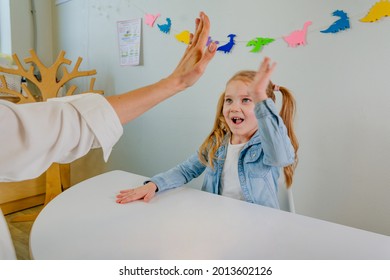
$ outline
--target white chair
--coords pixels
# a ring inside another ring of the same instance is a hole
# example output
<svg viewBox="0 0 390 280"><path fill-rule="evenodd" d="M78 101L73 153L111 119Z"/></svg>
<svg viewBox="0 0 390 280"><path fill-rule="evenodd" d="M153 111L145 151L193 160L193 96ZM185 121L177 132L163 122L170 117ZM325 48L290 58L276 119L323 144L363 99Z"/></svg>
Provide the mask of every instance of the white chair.
<svg viewBox="0 0 390 280"><path fill-rule="evenodd" d="M294 187L286 188L286 186L284 180L284 178L279 178L278 183L279 187L279 191L278 196L279 197L280 209L288 212L295 213L295 206L292 188Z"/></svg>
<svg viewBox="0 0 390 280"><path fill-rule="evenodd" d="M287 196L289 208L289 211L292 213L296 213L295 210L295 205L293 197L292 189L291 187L287 189Z"/></svg>
<svg viewBox="0 0 390 280"><path fill-rule="evenodd" d="M11 235L9 231L8 225L0 208L0 260L15 260L17 259L14 246L12 240Z"/></svg>

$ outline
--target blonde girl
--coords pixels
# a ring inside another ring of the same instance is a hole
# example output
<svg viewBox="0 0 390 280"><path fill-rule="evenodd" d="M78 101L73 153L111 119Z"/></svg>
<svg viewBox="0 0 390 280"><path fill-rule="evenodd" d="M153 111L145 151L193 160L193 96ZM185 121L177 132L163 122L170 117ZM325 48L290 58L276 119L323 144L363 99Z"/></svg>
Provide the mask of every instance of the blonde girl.
<svg viewBox="0 0 390 280"><path fill-rule="evenodd" d="M295 112L295 101L291 93L287 88L274 85L269 79L275 67L275 63L271 64L269 58L265 58L258 71L241 71L237 73L227 82L225 90L219 99L214 125L212 130L197 152L182 163L167 171L154 176L142 186L132 189L121 191L117 196L117 203L125 203L142 199L148 202L157 192L181 186L205 172L202 190L274 208L279 208L278 195L278 180L282 167L284 172L286 185L288 187L292 186L294 171L297 164L297 158L298 142L293 129L293 120ZM277 113L275 105L275 92L282 94L282 105L280 113Z"/></svg>

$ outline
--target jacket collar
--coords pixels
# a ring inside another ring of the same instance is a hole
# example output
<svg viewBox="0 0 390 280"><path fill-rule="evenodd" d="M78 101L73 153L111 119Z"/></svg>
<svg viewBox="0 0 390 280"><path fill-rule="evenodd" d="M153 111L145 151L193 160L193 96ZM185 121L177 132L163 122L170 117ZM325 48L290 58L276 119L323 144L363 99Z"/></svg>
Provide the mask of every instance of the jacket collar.
<svg viewBox="0 0 390 280"><path fill-rule="evenodd" d="M258 129L255 133L244 147L243 149L245 149L253 145L261 143L260 134ZM217 153L219 154L224 152L228 144L228 142L230 138L230 134L227 134L224 139L223 141L223 145L222 146L218 148L218 152Z"/></svg>
<svg viewBox="0 0 390 280"><path fill-rule="evenodd" d="M260 138L260 134L258 129L248 142L246 146L245 147L255 144L257 144L261 142ZM225 146L227 145L230 138L230 134L227 134L224 139L223 141L223 145Z"/></svg>

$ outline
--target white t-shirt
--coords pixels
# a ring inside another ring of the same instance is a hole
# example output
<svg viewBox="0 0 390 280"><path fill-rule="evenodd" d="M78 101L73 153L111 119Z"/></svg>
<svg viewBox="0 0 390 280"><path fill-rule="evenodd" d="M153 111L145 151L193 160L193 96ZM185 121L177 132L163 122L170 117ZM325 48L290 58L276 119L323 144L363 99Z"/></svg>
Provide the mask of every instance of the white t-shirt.
<svg viewBox="0 0 390 280"><path fill-rule="evenodd" d="M112 107L102 95L90 93L51 99L46 102L29 103L20 105L0 100L0 182L18 181L35 178L42 174L53 162L68 163L87 154L91 148L101 147L106 161L114 145L123 133L123 128L117 115Z"/></svg>
<svg viewBox="0 0 390 280"><path fill-rule="evenodd" d="M232 145L229 140L226 157L222 173L221 184L222 188L221 195L237 199L243 200L243 197L238 174L238 161L240 153L242 149L246 143Z"/></svg>

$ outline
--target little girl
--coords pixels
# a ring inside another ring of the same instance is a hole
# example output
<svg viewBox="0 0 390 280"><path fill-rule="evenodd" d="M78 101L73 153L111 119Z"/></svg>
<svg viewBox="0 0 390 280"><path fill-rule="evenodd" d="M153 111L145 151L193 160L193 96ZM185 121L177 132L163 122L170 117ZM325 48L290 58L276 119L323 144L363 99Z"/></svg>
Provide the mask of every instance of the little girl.
<svg viewBox="0 0 390 280"><path fill-rule="evenodd" d="M258 71L241 71L235 74L227 83L225 91L219 99L215 121L212 131L200 147L199 151L182 163L164 173L159 174L153 177L142 186L132 189L121 191L117 196L116 203L125 203L142 199L147 202L154 196L156 192L181 186L199 176L205 171L205 175L202 190L274 208L279 208L277 183L280 173L280 169L284 167L286 186L291 186L297 159L298 142L293 130L293 119L295 112L295 102L290 92L284 87L278 87L270 82L270 77L275 67L275 62L270 66L270 58L265 58ZM275 91L280 91L284 99L279 117L275 105Z"/></svg>

